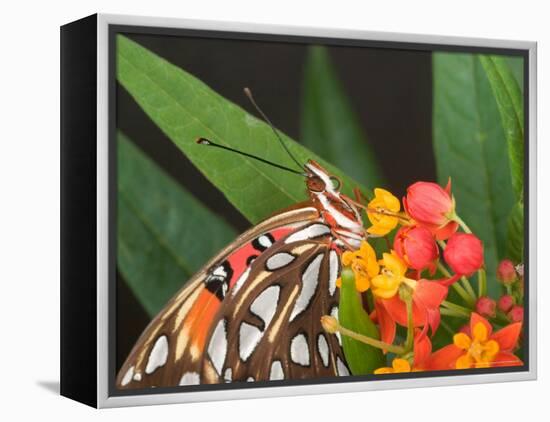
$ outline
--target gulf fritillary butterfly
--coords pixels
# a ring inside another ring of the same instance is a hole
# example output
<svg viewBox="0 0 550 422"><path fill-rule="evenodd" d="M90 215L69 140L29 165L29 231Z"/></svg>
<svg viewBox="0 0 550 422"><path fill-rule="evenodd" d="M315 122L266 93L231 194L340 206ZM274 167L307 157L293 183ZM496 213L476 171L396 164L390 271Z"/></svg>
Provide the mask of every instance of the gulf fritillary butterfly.
<svg viewBox="0 0 550 422"><path fill-rule="evenodd" d="M345 250L358 248L365 234L357 203L340 192L340 180L332 176L315 161L310 160L303 166L309 200L274 215L245 232L203 267L169 302L144 330L116 377L116 388L125 389L201 384L312 378L350 375L343 352L339 335L329 335L323 331L320 321L321 316L329 314L337 317L339 296L336 283L340 270L340 255ZM200 138L199 143L230 149ZM283 144L275 129L247 93Z"/></svg>

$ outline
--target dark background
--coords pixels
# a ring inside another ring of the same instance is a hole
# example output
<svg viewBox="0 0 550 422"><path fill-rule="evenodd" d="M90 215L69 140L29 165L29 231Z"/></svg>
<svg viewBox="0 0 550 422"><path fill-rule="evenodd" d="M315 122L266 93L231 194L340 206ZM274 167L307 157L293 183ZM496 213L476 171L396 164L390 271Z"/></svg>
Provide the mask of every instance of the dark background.
<svg viewBox="0 0 550 422"><path fill-rule="evenodd" d="M431 52L377 48L329 46L329 53L341 81L388 182L387 188L400 197L408 185L417 180L432 180L436 178L431 135L432 89ZM302 85L303 71L308 44L296 43L125 34L133 40L197 77L226 98L257 115L243 93L243 86L251 87L257 101L276 126L295 140L300 140ZM242 232L251 225L204 177L147 116L124 89L117 84L116 113L117 126L169 174L210 208L221 210L229 223ZM116 353L118 370L135 342L149 321L149 317L134 296L121 275L117 272L117 338Z"/></svg>

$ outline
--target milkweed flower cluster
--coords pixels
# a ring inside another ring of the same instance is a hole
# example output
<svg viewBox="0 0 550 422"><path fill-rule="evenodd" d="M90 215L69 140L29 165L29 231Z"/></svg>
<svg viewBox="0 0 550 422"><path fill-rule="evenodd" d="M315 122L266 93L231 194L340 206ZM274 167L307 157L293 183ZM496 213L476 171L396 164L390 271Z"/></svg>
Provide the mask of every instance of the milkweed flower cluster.
<svg viewBox="0 0 550 422"><path fill-rule="evenodd" d="M500 282L502 295L494 299L487 294L487 276L485 270L483 243L459 216L450 181L444 188L432 182L416 182L409 187L402 201L385 189L377 188L368 204L357 203L365 212L370 224L366 231L366 239L358 250L343 252L342 265L352 269L357 293L364 295L370 317L378 327L381 345L398 346L402 353L392 354L387 366L376 369L374 374L385 374L432 370L442 370L522 365L522 361L516 354L519 347L523 317L523 268L506 259L499 263L494 282ZM432 337L442 329L448 344L432 351ZM324 321L333 333L338 330L337 322ZM375 238L386 238L383 242L378 241L375 248ZM472 285L477 283L477 293ZM336 284L341 287L341 279Z"/></svg>

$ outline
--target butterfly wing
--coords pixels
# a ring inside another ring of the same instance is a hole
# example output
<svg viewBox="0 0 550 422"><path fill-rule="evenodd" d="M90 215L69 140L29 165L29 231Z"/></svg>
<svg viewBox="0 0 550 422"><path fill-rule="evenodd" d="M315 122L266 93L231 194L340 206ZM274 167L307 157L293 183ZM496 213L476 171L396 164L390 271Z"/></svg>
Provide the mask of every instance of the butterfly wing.
<svg viewBox="0 0 550 422"><path fill-rule="evenodd" d="M251 262L270 248L280 239L319 219L319 213L315 207L306 205L276 215L257 225L243 234L211 260L180 290L151 322L144 331L121 368L116 379L116 388L140 388L156 386L170 386L200 381L205 346L211 332L212 324L228 292L235 287L239 290L251 269Z"/></svg>
<svg viewBox="0 0 550 422"><path fill-rule="evenodd" d="M295 379L349 375L338 337L324 333L319 320L322 315L338 313L338 294L336 283L340 268L338 253L333 247L333 241L329 227L321 223L313 223L279 240L253 263L248 279L241 289L233 293L232 300L224 301L213 326L205 355L200 382L247 381Z"/></svg>

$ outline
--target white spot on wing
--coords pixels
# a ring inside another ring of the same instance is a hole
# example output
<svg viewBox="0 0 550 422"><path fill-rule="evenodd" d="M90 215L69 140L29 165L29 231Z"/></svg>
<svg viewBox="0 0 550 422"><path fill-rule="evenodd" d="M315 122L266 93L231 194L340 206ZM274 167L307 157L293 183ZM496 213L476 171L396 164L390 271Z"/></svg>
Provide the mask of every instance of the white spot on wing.
<svg viewBox="0 0 550 422"><path fill-rule="evenodd" d="M250 308L251 312L252 312L262 319L265 325L265 329L270 324L274 315L276 311L280 292L280 286L274 285L267 288L259 295L257 297L251 305Z"/></svg>
<svg viewBox="0 0 550 422"><path fill-rule="evenodd" d="M273 244L271 240L268 236L264 235L263 235L258 238L258 243L262 246L267 249L268 248Z"/></svg>
<svg viewBox="0 0 550 422"><path fill-rule="evenodd" d="M227 342L225 324L225 320L220 320L217 325L212 335L208 348L208 353L217 372L221 375L223 366L227 352Z"/></svg>
<svg viewBox="0 0 550 422"><path fill-rule="evenodd" d="M336 288L336 282L338 275L339 265L339 261L338 256L335 250L331 250L329 253L329 292L331 296L334 295Z"/></svg>
<svg viewBox="0 0 550 422"><path fill-rule="evenodd" d="M337 357L337 368L338 376L349 376L350 374L349 370L348 369L344 363L340 358L341 357Z"/></svg>
<svg viewBox="0 0 550 422"><path fill-rule="evenodd" d="M200 384L200 375L196 372L186 372L181 378L179 384L180 386L185 385L196 385Z"/></svg>
<svg viewBox="0 0 550 422"><path fill-rule="evenodd" d="M253 382L255 381L253 377L251 376L250 376L245 380L248 382Z"/></svg>
<svg viewBox="0 0 550 422"><path fill-rule="evenodd" d="M319 353L320 356L324 366L328 368L329 360L329 352L328 343L324 335L325 334L320 333L318 337L317 345Z"/></svg>
<svg viewBox="0 0 550 422"><path fill-rule="evenodd" d="M224 381L227 382L231 382L232 380L232 370L231 368L227 368L225 371L224 376Z"/></svg>
<svg viewBox="0 0 550 422"><path fill-rule="evenodd" d="M262 337L263 333L260 329L252 325L242 321L239 331L239 354L241 358L244 362L248 359L256 347Z"/></svg>
<svg viewBox="0 0 550 422"><path fill-rule="evenodd" d="M323 254L318 254L310 263L302 275L302 285L300 293L296 301L290 317L290 321L293 321L295 317L306 309L315 293L317 287L321 263L323 259Z"/></svg>
<svg viewBox="0 0 550 422"><path fill-rule="evenodd" d="M164 335L158 338L155 343L149 355L147 364L145 370L146 373L149 374L153 373L157 368L162 367L166 363L168 355L168 342L167 337Z"/></svg>
<svg viewBox="0 0 550 422"><path fill-rule="evenodd" d="M337 306L334 306L331 310L330 312L331 316L339 320L338 316L339 314L339 310ZM341 335L339 332L334 333L337 337L339 345L342 346Z"/></svg>
<svg viewBox="0 0 550 422"><path fill-rule="evenodd" d="M327 225L319 223L315 223L303 229L292 234L285 239L285 243L287 244L295 242L314 238L330 233L330 229Z"/></svg>
<svg viewBox="0 0 550 422"><path fill-rule="evenodd" d="M131 366L127 371L121 381L121 386L126 386L132 380L134 373L134 366Z"/></svg>
<svg viewBox="0 0 550 422"><path fill-rule="evenodd" d="M221 265L217 267L212 271L212 274L218 276L222 278L226 278L227 277L227 273L223 265Z"/></svg>
<svg viewBox="0 0 550 422"><path fill-rule="evenodd" d="M133 377L133 380L137 382L141 381L142 377L142 374L138 372L139 373L135 373Z"/></svg>
<svg viewBox="0 0 550 422"><path fill-rule="evenodd" d="M284 374L282 366L280 361L276 360L278 361L273 361L271 366L269 379L272 380L283 380L284 378Z"/></svg>
<svg viewBox="0 0 550 422"><path fill-rule="evenodd" d="M282 252L273 255L269 258L268 258L266 262L266 266L267 270L272 271L279 269L288 265L296 259L292 254L286 252Z"/></svg>
<svg viewBox="0 0 550 422"><path fill-rule="evenodd" d="M304 366L308 366L310 363L310 358L309 349L308 345L307 340L304 334L298 334L292 339L290 348L291 356L292 361L300 365Z"/></svg>

